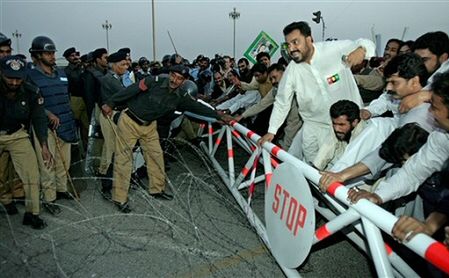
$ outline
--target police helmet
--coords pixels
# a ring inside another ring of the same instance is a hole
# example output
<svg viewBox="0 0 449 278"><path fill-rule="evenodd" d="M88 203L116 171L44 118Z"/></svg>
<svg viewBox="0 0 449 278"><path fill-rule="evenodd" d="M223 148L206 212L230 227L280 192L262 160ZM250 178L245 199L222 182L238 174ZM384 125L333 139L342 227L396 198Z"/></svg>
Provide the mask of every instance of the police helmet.
<svg viewBox="0 0 449 278"><path fill-rule="evenodd" d="M2 33L0 33L0 46L10 46L11 44L11 39L7 37Z"/></svg>
<svg viewBox="0 0 449 278"><path fill-rule="evenodd" d="M195 82L194 82L190 80L186 80L180 87L180 91L181 90L185 92L191 96L195 98L197 98L196 97L198 93L198 88Z"/></svg>
<svg viewBox="0 0 449 278"><path fill-rule="evenodd" d="M57 51L54 43L51 39L45 36L38 36L33 39L31 47L29 50L30 53L39 52L53 52Z"/></svg>

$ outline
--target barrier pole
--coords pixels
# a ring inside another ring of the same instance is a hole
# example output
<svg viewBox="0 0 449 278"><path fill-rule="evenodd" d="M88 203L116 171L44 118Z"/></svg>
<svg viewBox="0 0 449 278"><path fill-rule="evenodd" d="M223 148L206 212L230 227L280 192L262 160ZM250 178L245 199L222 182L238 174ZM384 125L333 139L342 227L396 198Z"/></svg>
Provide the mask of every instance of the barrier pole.
<svg viewBox="0 0 449 278"><path fill-rule="evenodd" d="M376 270L378 277L393 277L393 274L391 266L389 262L384 244L379 243L383 243L383 239L379 230L373 223L366 219L367 218L362 217L362 221L365 234Z"/></svg>
<svg viewBox="0 0 449 278"><path fill-rule="evenodd" d="M328 188L328 193L335 197L344 204L355 209L360 215L368 219L379 228L391 236L392 227L397 222L398 218L378 206L367 200L363 199L354 204L350 204L347 199L348 189L340 183L335 183ZM403 244L407 247L448 274L449 274L449 250L441 243L436 241L427 235L421 233L416 235L409 241ZM310 166L292 156L277 146L266 141L262 146L283 161L286 161L295 165L303 171L304 176L315 184L319 184L320 175L318 171ZM261 137L236 122L230 123L235 129L244 134L254 142L257 142Z"/></svg>
<svg viewBox="0 0 449 278"><path fill-rule="evenodd" d="M227 143L228 161L228 171L229 175L230 185L234 184L235 180L235 176L234 159L234 153L233 148L231 131L230 127L226 126Z"/></svg>
<svg viewBox="0 0 449 278"><path fill-rule="evenodd" d="M213 148L213 130L212 123L210 122L208 122L208 144L209 150L208 148L208 153L211 153Z"/></svg>
<svg viewBox="0 0 449 278"><path fill-rule="evenodd" d="M220 144L224 134L226 130L226 126L223 126L220 130L220 131L217 137L211 153L212 156L214 156Z"/></svg>
<svg viewBox="0 0 449 278"><path fill-rule="evenodd" d="M247 203L245 199L240 193L236 187L230 187L231 183L228 177L223 169L216 159L209 154L206 146L204 142L201 142L200 145L206 153L217 172L220 177L227 187L241 208L243 212L246 212L247 218L249 222L254 228L258 235L270 251L271 249L267 234L265 227L262 221L254 214L252 209ZM279 266L287 277L301 277L298 271L295 269L288 268L279 264Z"/></svg>

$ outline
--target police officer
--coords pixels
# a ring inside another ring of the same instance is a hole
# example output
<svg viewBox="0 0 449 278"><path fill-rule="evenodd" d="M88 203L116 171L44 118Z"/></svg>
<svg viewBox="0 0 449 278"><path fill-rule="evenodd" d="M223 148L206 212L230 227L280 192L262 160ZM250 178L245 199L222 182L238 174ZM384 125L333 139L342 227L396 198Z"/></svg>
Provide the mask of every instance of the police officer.
<svg viewBox="0 0 449 278"><path fill-rule="evenodd" d="M108 55L108 51L104 48L96 48L92 53L92 65L87 67L86 68L83 77L84 90L86 99L86 105L87 111L89 118L89 123L91 122L91 118L94 116L95 120L98 120L98 116L100 108L97 105L99 104L101 92L101 78L107 73L108 65L107 59Z"/></svg>
<svg viewBox="0 0 449 278"><path fill-rule="evenodd" d="M71 195L67 191L67 172L70 165L70 159L71 143L75 143L78 141L73 114L71 109L67 78L64 72L55 68L55 54L56 48L54 43L50 38L43 36L39 36L33 39L31 47L29 51L35 62L35 67L28 72L28 77L31 82L38 87L45 101L45 111L49 120L48 129L49 134L48 141L48 147L50 151L55 159L55 168L49 169L46 167L44 158L40 154L40 148L38 144L36 146L38 157L42 188L45 201L43 205L50 213L54 215L60 213L61 209L55 203L55 199L71 199Z"/></svg>
<svg viewBox="0 0 449 278"><path fill-rule="evenodd" d="M147 170L149 174L149 192L152 197L165 200L171 200L173 196L164 191L166 186L163 155L159 141L156 124L156 120L172 113L176 110L183 111L188 110L198 114L214 118L223 118L214 111L196 102L184 91L179 88L189 76L189 69L181 64L170 68L169 78L155 77L148 77L112 96L101 109L107 115L112 115L112 108L116 107L118 103L126 102L128 109L121 114L118 124L114 168L114 176L112 198L120 211L127 213L131 211L128 204L128 194L133 155L132 149L139 140L147 165ZM227 121L233 118L225 115L223 119Z"/></svg>
<svg viewBox="0 0 449 278"><path fill-rule="evenodd" d="M39 147L41 151L40 155L45 163L46 167L52 167L53 160L47 146L47 119L44 111L43 98L39 95L39 91L36 87L24 82L26 62L16 56L7 56L0 60L1 77L0 80L0 154L6 151L10 153L14 165L20 178L24 183L26 198L25 202L26 206L23 221L23 225L30 225L35 229L41 229L46 226L45 222L39 217L39 173L37 159L27 131L31 121L37 139L36 143Z"/></svg>
<svg viewBox="0 0 449 278"><path fill-rule="evenodd" d="M63 56L68 62L68 64L64 70L68 80L68 89L70 96L70 101L75 120L78 122L81 136L84 148L87 145L87 139L89 123L88 118L85 101L85 96L83 88L83 84L81 79L81 75L83 71L82 64L80 58L80 54L75 47L70 47L64 51Z"/></svg>
<svg viewBox="0 0 449 278"><path fill-rule="evenodd" d="M136 81L139 81L150 75L151 75L150 67L150 63L146 57L142 57L138 60L138 64L140 68L137 72L135 76L136 76Z"/></svg>
<svg viewBox="0 0 449 278"><path fill-rule="evenodd" d="M110 118L105 115L99 115L99 120L104 139L99 169L98 171L99 175L103 177L102 182L102 193L105 198L110 199L110 192L112 188L112 161L115 148L115 135L116 125ZM116 52L108 56L109 69L108 73L101 79L101 105L114 94L119 92L125 88L122 78L127 71L128 67L127 54L124 52ZM115 110L113 114L118 113Z"/></svg>
<svg viewBox="0 0 449 278"><path fill-rule="evenodd" d="M4 152L0 157L0 181L4 186L0 188L0 201L5 207L8 214L12 215L19 213L14 203L17 202L23 203L25 196L23 185L18 176L14 168L12 161L8 152ZM11 39L0 33L0 59L9 56L12 52L11 43ZM12 202L14 198L15 202L13 202Z"/></svg>

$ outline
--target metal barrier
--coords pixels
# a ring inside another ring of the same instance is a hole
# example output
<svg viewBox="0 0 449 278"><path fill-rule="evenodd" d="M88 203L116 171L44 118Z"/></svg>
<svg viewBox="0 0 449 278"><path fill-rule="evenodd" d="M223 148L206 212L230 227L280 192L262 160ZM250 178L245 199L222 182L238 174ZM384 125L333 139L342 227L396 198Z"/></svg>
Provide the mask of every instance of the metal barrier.
<svg viewBox="0 0 449 278"><path fill-rule="evenodd" d="M310 235L304 235L305 231L304 225L314 225L314 215L306 214L306 207L301 211L302 203L298 201L302 196L291 194L284 191L282 213L279 220L286 221L281 227L294 234L298 232L298 224L303 237L299 240L310 242L310 246L301 247L306 254L301 256L294 262L282 257L282 252L288 252L284 249L293 248L294 244L284 247L281 252L270 242L269 231L264 224L251 208L251 199L257 183L265 180L266 194L273 194L275 200L280 198L283 184L277 183L281 174L298 172L308 180L308 184L316 188L320 178L319 172L315 169L291 155L274 144L267 142L260 148L256 144L261 137L235 121L228 126L223 126L219 131L213 132L212 122L208 122L207 146L203 141L200 145L209 158L219 175L230 191L260 237L273 254L281 268L288 277L300 277L296 268L303 262L310 249L311 245L321 241L348 226L352 225L354 231L346 232L345 236L372 257L378 277L414 277L419 276L383 241L380 230L391 236L392 229L398 218L380 207L364 199L352 205L347 199L348 188L339 183L335 183L330 186L327 193L323 195L337 213L329 209L318 206L318 201L309 193L300 193L313 201L313 208L329 221ZM441 243L422 233L416 235L409 241L403 243L411 250L449 275L449 250ZM234 158L234 142L250 155L244 167L236 177ZM227 163L227 172L215 158L219 146L226 133ZM270 210L277 210L279 202L272 204L272 208L265 202L265 217ZM263 165L264 174L256 177L256 171L259 163ZM239 190L249 186L250 188L247 200ZM278 160L289 164L290 169L280 169ZM290 201L287 214L283 213L288 197ZM243 180L251 173L248 181ZM206 128L203 124L199 132ZM274 174L271 167L275 167Z"/></svg>

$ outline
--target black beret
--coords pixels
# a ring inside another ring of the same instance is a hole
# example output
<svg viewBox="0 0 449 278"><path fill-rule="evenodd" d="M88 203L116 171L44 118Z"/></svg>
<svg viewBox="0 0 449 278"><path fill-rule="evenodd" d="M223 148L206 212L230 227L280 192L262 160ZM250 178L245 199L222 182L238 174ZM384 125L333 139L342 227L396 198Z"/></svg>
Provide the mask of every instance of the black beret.
<svg viewBox="0 0 449 278"><path fill-rule="evenodd" d="M175 72L180 74L186 78L186 79L190 77L189 70L189 68L183 65L173 65L175 66L171 66L169 70L171 72Z"/></svg>
<svg viewBox="0 0 449 278"><path fill-rule="evenodd" d="M16 55L11 55L13 56L7 56L1 59L0 60L0 66L1 72L5 77L10 78L15 78L24 79L26 74L26 63L20 56Z"/></svg>
<svg viewBox="0 0 449 278"><path fill-rule="evenodd" d="M75 48L76 47L71 47L67 49L63 52L63 57L67 58L68 57L73 53L76 53L77 52Z"/></svg>
<svg viewBox="0 0 449 278"><path fill-rule="evenodd" d="M114 53L113 53L108 56L107 61L110 63L116 63L122 61L122 60L126 60L127 56L127 53L119 51Z"/></svg>
<svg viewBox="0 0 449 278"><path fill-rule="evenodd" d="M117 51L119 52L123 52L127 54L130 54L131 51L130 48L126 47L124 48L122 48Z"/></svg>
<svg viewBox="0 0 449 278"><path fill-rule="evenodd" d="M97 48L99 49L95 49L92 54L92 58L94 59L101 58L101 57L103 54L107 54L109 52L104 48Z"/></svg>

